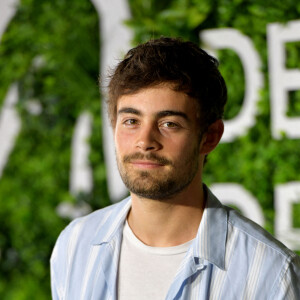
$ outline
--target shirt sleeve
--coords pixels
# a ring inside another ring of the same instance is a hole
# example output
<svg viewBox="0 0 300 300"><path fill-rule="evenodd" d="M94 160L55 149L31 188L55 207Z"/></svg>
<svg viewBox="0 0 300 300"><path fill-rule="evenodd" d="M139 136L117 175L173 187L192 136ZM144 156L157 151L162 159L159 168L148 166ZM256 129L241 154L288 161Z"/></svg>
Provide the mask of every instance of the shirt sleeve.
<svg viewBox="0 0 300 300"><path fill-rule="evenodd" d="M300 299L300 257L296 255L294 255L290 261L290 262L286 264L279 279L279 283L272 294L270 299L285 300L296 300Z"/></svg>
<svg viewBox="0 0 300 300"><path fill-rule="evenodd" d="M64 286L66 279L66 265L67 261L66 252L66 242L65 231L63 231L58 238L52 253L50 261L51 277L51 287L52 299L55 300L60 300L64 299Z"/></svg>

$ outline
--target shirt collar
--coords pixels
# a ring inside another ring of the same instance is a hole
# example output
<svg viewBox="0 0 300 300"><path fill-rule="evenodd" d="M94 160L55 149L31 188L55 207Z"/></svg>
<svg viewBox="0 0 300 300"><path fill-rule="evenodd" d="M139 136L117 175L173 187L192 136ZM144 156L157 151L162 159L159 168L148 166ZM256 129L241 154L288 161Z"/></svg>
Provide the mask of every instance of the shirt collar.
<svg viewBox="0 0 300 300"><path fill-rule="evenodd" d="M98 228L99 228L96 232L93 240L92 241L92 245L98 245L110 242L114 238L117 233L121 233L128 213L131 207L131 198L129 197L120 202L109 207L110 211L104 216L105 220L103 220Z"/></svg>
<svg viewBox="0 0 300 300"><path fill-rule="evenodd" d="M223 206L207 187L204 184L204 190L206 191L207 199L205 208L197 235L192 245L193 257L200 259L204 259L224 270L225 268L225 255L227 232L227 213ZM121 236L126 218L131 206L131 198L129 197L118 203L112 206L110 210L110 213L105 221L101 225L96 233L92 243L93 245L97 245L110 242L111 240L118 232Z"/></svg>
<svg viewBox="0 0 300 300"><path fill-rule="evenodd" d="M197 235L192 247L194 257L200 259L204 259L224 270L225 268L225 256L227 233L227 213L223 206L219 201L204 184L204 189L207 195L207 199L205 208L199 228Z"/></svg>

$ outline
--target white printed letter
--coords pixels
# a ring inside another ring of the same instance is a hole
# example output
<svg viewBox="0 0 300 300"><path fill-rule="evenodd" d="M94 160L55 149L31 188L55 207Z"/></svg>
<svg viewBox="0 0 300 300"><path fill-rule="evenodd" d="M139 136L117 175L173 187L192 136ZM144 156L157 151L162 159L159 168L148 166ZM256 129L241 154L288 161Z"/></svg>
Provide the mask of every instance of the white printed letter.
<svg viewBox="0 0 300 300"><path fill-rule="evenodd" d="M221 184L215 184L210 187L212 191L219 199L223 204L236 206L241 212L244 216L252 220L263 227L265 223L263 212L256 198L245 189L241 185L233 183L223 183Z"/></svg>
<svg viewBox="0 0 300 300"><path fill-rule="evenodd" d="M292 220L293 220L292 212L292 208L293 204L300 203L300 182L289 182L289 183L277 185L275 188L275 207L276 211L275 228L276 237L281 241L288 247L293 250L300 250L300 228L293 228Z"/></svg>
<svg viewBox="0 0 300 300"><path fill-rule="evenodd" d="M300 90L300 70L294 69L287 70L285 67L285 63L286 59L284 45L285 43L290 42L300 41L300 21L287 22L287 25L273 24L268 25L268 45L269 67L271 106L271 120L272 134L275 139L280 139L283 132L290 138L294 139L296 138L300 138L300 117L289 118L286 116L288 104L288 91Z"/></svg>
<svg viewBox="0 0 300 300"><path fill-rule="evenodd" d="M101 56L100 54L101 76L103 79L107 77L106 73L109 67L114 67L121 57L123 52L128 50L131 38L131 32L124 24L124 20L129 19L130 15L128 1L118 0L91 0L95 7L98 13L100 22L101 44ZM102 112L103 135L104 139L103 143L104 147L105 160L107 168L107 177L109 194L112 201L115 202L119 200L127 194L127 190L122 181L118 171L115 156L113 133L109 123L106 111L107 111L104 99L102 102ZM106 91L104 87L102 90L103 98L106 98Z"/></svg>
<svg viewBox="0 0 300 300"><path fill-rule="evenodd" d="M225 122L225 131L223 136L221 142L231 142L237 137L245 135L248 129L252 127L255 123L255 117L257 110L257 103L259 99L259 91L263 85L263 77L261 71L261 65L260 58L256 51L252 42L249 38L238 31L234 29L215 29L211 30L205 30L200 33L200 37L208 49L222 49L227 48L235 51L241 60L244 69L246 85L245 95L243 105L239 114L234 118Z"/></svg>

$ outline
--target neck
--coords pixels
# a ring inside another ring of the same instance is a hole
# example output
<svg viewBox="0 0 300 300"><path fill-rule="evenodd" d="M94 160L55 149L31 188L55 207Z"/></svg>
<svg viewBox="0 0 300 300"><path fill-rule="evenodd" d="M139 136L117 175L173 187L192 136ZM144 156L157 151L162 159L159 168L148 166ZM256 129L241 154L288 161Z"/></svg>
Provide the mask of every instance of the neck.
<svg viewBox="0 0 300 300"><path fill-rule="evenodd" d="M202 216L204 208L204 196L203 187L200 180L189 185L186 189L170 199L164 200L157 200L141 198L134 194L131 194L132 202L132 206L128 216L128 223L135 235L145 244L155 247L169 247L178 245L190 241L196 236Z"/></svg>

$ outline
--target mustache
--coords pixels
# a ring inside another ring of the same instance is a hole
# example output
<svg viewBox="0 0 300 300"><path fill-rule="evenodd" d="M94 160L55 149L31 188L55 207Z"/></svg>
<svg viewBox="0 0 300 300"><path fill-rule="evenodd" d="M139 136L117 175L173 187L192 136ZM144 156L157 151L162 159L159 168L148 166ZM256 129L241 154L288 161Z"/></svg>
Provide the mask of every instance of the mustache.
<svg viewBox="0 0 300 300"><path fill-rule="evenodd" d="M130 162L137 159L151 161L164 165L172 165L172 162L164 157L159 156L153 153L145 154L139 153L135 153L130 155L125 155L123 158L123 162L126 163Z"/></svg>

